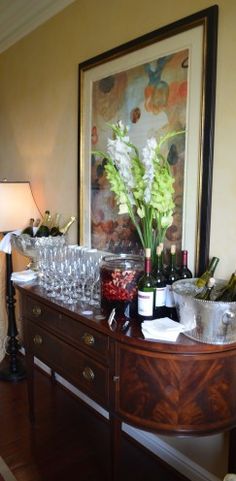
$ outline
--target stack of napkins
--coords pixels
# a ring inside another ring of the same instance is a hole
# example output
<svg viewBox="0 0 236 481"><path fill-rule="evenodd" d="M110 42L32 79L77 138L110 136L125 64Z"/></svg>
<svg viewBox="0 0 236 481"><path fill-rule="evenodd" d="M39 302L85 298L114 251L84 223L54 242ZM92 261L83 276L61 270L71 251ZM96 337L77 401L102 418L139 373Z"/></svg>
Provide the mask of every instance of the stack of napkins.
<svg viewBox="0 0 236 481"><path fill-rule="evenodd" d="M14 282L29 282L37 278L37 273L34 271L30 269L26 270L17 272L13 272L11 275L11 280Z"/></svg>
<svg viewBox="0 0 236 481"><path fill-rule="evenodd" d="M153 320L143 321L142 326L141 324L143 334L146 339L152 339L163 340L176 341L179 334L185 330L184 325L172 320L166 316L165 318L155 319Z"/></svg>

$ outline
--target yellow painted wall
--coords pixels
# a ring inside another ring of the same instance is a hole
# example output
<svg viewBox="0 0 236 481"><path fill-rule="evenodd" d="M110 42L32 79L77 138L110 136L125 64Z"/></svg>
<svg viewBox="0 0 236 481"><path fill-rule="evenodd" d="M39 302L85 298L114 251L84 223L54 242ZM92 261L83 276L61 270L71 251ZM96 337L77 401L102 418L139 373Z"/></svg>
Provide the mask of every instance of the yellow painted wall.
<svg viewBox="0 0 236 481"><path fill-rule="evenodd" d="M0 55L0 178L11 180L29 179L32 183L34 193L42 212L47 206L52 211L61 211L65 216L77 213L77 144L78 64L83 61L107 50L204 8L211 6L212 2L208 0L167 0L163 1L159 0L77 0L63 11ZM236 43L236 2L232 0L219 0L219 29L216 118L212 216L210 254L219 256L221 260L218 270L219 277L228 277L236 266L235 238L236 234L235 209L236 191L235 143L236 103L235 97L236 71L234 51ZM203 440L169 440L170 443L187 454L194 460L214 473L222 477L226 469L226 461L224 436L219 435ZM71 230L71 240L76 241L76 225Z"/></svg>

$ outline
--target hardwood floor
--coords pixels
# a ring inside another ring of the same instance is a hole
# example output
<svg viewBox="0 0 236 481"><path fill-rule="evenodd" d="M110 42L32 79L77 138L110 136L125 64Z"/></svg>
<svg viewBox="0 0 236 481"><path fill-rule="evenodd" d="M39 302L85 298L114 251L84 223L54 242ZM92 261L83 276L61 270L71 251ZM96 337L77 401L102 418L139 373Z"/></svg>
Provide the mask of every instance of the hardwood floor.
<svg viewBox="0 0 236 481"><path fill-rule="evenodd" d="M107 481L109 450L109 434L107 422L72 395L64 390L60 385L52 383L46 375L36 369L36 421L34 427L30 425L28 414L26 382L10 383L0 381L0 454L11 469L18 481ZM133 441L125 434L122 443L122 460L121 481L128 481L181 481L186 481L186 479L157 459Z"/></svg>

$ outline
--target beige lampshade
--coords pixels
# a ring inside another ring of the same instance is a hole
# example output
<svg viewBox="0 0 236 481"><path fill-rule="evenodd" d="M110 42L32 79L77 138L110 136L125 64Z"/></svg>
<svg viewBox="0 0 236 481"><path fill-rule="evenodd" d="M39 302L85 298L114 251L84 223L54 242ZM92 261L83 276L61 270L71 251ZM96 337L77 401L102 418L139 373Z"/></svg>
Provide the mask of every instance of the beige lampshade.
<svg viewBox="0 0 236 481"><path fill-rule="evenodd" d="M41 216L33 197L30 184L28 181L16 182L0 181L0 232L7 232L19 229L22 229L28 225L30 218L40 218Z"/></svg>

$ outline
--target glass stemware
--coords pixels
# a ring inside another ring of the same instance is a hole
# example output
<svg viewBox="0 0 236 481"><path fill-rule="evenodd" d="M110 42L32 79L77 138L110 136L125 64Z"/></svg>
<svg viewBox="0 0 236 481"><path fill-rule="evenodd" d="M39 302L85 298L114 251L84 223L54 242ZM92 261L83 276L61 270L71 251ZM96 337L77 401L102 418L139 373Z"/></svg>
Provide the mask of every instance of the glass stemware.
<svg viewBox="0 0 236 481"><path fill-rule="evenodd" d="M38 264L39 270L39 284L45 291L47 296L57 299L68 305L76 304L96 306L100 306L100 271L99 267L103 254L95 249L91 249L85 246L71 245L69 246L65 244L52 245L49 243L40 247Z"/></svg>

